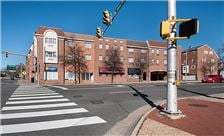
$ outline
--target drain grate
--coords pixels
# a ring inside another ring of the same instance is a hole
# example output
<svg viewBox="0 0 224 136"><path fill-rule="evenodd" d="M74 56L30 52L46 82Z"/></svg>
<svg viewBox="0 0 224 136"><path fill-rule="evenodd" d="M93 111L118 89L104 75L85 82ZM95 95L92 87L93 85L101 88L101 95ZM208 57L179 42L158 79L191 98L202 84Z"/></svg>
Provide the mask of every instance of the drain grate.
<svg viewBox="0 0 224 136"><path fill-rule="evenodd" d="M76 98L80 98L84 96L80 95L75 95L72 97Z"/></svg>
<svg viewBox="0 0 224 136"><path fill-rule="evenodd" d="M94 100L90 102L93 104L101 104L105 103L101 100Z"/></svg>
<svg viewBox="0 0 224 136"><path fill-rule="evenodd" d="M208 107L208 105L202 104L188 104L189 106L202 108Z"/></svg>

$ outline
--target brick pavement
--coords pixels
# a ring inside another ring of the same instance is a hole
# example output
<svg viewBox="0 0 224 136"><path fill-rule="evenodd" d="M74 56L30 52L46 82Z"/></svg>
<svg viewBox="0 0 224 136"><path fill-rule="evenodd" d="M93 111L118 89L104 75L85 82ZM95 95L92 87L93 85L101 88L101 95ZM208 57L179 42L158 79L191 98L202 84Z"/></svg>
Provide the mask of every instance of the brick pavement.
<svg viewBox="0 0 224 136"><path fill-rule="evenodd" d="M188 135L209 136L219 136L224 135L224 99L217 100L211 101L211 99L208 100L204 99L194 99L190 98L188 99L183 99L178 101L178 109L179 109L183 112L186 117L176 120L172 120L160 114L158 110L156 109L149 113L141 127L139 131L138 135ZM163 107L165 107L164 104Z"/></svg>

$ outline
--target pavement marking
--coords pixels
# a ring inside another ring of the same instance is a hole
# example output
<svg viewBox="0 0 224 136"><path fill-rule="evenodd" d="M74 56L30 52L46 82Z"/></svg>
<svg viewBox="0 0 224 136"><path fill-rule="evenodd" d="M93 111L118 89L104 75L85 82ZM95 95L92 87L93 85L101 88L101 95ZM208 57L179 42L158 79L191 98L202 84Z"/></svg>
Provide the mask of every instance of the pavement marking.
<svg viewBox="0 0 224 136"><path fill-rule="evenodd" d="M59 93L47 93L43 94L14 94L10 96L13 97L20 97L23 96L21 97L26 96L37 96L50 95L59 95Z"/></svg>
<svg viewBox="0 0 224 136"><path fill-rule="evenodd" d="M13 93L13 95L28 95L31 94L29 95L34 94L45 94L56 93L54 92L31 92L27 93Z"/></svg>
<svg viewBox="0 0 224 136"><path fill-rule="evenodd" d="M16 110L27 109L31 109L46 108L58 107L71 106L76 106L77 104L73 102L68 102L70 103L65 103L53 104L49 104L35 105L20 106L6 106L2 108L2 111L11 110Z"/></svg>
<svg viewBox="0 0 224 136"><path fill-rule="evenodd" d="M68 109L58 110L46 111L32 112L18 113L4 114L0 114L0 119L8 119L23 118L37 117L44 116L60 115L63 114L69 114L80 113L87 112L89 111L83 108L74 108L72 109Z"/></svg>
<svg viewBox="0 0 224 136"><path fill-rule="evenodd" d="M21 93L27 93L25 94L34 93L54 93L54 91L14 91L14 94Z"/></svg>
<svg viewBox="0 0 224 136"><path fill-rule="evenodd" d="M58 120L54 121L45 121L41 122L27 123L18 124L6 125L2 125L0 134L5 134L14 133L25 132L36 131L45 130L54 129L70 127L85 125L97 124L102 123L106 123L106 121L97 116L93 116L91 117L87 117L71 119Z"/></svg>
<svg viewBox="0 0 224 136"><path fill-rule="evenodd" d="M33 100L19 101L8 101L7 100L6 105L15 104L25 104L34 103L38 103L53 102L58 102L69 101L69 99L65 98L61 98L63 99L56 99L42 100Z"/></svg>
<svg viewBox="0 0 224 136"><path fill-rule="evenodd" d="M137 93L134 91L117 91L115 92L108 92L111 94L116 94L129 93ZM144 90L139 90L141 91L137 91L140 92L144 92Z"/></svg>
<svg viewBox="0 0 224 136"><path fill-rule="evenodd" d="M224 88L224 86L211 86L211 88Z"/></svg>
<svg viewBox="0 0 224 136"><path fill-rule="evenodd" d="M60 95L54 95L52 96L44 96L30 97L12 97L8 99L11 100L19 100L32 99L37 99L50 98L60 98L64 96Z"/></svg>
<svg viewBox="0 0 224 136"><path fill-rule="evenodd" d="M69 89L64 87L58 86L54 86L48 85L49 87L53 87L58 88L63 90L67 90Z"/></svg>

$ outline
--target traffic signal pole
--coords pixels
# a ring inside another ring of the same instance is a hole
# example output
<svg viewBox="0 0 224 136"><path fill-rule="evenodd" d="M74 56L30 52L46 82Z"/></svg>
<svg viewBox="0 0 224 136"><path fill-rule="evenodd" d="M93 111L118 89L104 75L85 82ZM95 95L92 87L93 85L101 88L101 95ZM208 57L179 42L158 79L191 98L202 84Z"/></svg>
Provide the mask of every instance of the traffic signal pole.
<svg viewBox="0 0 224 136"><path fill-rule="evenodd" d="M176 55L177 49L176 40L168 40L168 52L167 58L168 62L167 69L167 77L168 75L167 82L167 107L166 112L168 112L170 114L178 114L180 113L177 108L177 94L176 77ZM176 0L168 0L168 20L172 20L176 19ZM176 24L175 22L171 22L170 25L170 37L171 39L175 37L176 35Z"/></svg>

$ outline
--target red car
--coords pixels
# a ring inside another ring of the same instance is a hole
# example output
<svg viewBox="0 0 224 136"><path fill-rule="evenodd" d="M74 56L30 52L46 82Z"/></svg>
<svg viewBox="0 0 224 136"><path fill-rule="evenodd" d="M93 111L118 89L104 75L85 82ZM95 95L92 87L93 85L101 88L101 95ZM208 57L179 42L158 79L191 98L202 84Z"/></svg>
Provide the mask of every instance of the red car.
<svg viewBox="0 0 224 136"><path fill-rule="evenodd" d="M206 75L204 79L202 79L202 82L205 83L219 83L223 81L221 80L224 80L222 77L223 76L215 75Z"/></svg>

